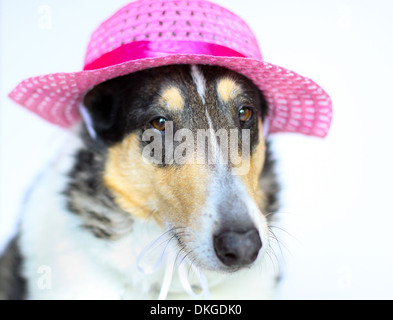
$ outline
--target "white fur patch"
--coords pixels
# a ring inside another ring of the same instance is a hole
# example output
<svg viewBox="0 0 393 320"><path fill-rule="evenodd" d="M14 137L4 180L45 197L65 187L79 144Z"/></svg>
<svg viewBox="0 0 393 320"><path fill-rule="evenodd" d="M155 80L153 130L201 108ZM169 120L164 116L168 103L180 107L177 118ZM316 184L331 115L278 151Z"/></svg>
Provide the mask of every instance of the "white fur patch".
<svg viewBox="0 0 393 320"><path fill-rule="evenodd" d="M192 65L191 68L191 73L192 77L197 89L197 91L202 100L203 104L207 103L205 101L206 82L204 77L200 69L196 65Z"/></svg>

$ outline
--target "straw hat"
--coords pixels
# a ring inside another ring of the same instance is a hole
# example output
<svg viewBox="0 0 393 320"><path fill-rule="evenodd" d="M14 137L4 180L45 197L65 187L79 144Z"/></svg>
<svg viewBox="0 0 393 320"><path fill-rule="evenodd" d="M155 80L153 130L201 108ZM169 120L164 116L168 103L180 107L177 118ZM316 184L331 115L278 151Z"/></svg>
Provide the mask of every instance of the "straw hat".
<svg viewBox="0 0 393 320"><path fill-rule="evenodd" d="M200 64L221 66L235 71L249 78L264 94L269 106L269 132L295 132L322 137L326 136L330 126L332 114L331 100L326 92L313 81L284 68L263 61L255 36L245 22L235 14L220 6L204 0L138 0L123 7L100 25L92 35L87 50L83 70L71 73L56 73L29 78L21 82L9 95L13 100L52 123L66 128L80 120L79 106L85 93L94 86L107 80L141 70L160 66L178 64Z"/></svg>

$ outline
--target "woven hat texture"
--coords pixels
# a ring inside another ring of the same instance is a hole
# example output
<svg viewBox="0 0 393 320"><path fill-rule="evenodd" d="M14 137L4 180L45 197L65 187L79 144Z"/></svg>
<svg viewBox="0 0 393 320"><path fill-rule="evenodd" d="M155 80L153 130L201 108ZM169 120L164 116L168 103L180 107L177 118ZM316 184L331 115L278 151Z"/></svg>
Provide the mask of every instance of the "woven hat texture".
<svg viewBox="0 0 393 320"><path fill-rule="evenodd" d="M84 70L68 73L55 73L29 78L21 82L9 95L14 101L52 123L66 128L80 120L79 106L84 94L94 86L107 80L141 70L160 66L176 64L200 64L221 66L235 71L249 78L261 89L269 105L269 133L282 132L294 132L322 137L326 136L329 130L332 116L332 106L330 97L321 87L312 80L287 69L263 61L257 41L253 33L244 20L225 8L205 0L139 0L126 5L101 24L92 35L86 51ZM204 51L205 47L212 52Z"/></svg>

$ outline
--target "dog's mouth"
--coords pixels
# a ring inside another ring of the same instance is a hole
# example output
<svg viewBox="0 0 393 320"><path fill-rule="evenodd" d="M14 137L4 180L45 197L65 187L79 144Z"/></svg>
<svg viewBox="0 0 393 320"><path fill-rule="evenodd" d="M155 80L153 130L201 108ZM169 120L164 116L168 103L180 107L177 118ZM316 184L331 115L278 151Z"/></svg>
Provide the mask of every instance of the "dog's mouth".
<svg viewBox="0 0 393 320"><path fill-rule="evenodd" d="M175 245L178 250L178 263L185 261L203 270L214 271L233 273L245 268L250 268L257 259L262 250L263 244L259 231L254 227L244 229L225 229L219 232L214 232L208 241L198 240L188 234L183 228L179 229L172 229L170 238L175 241Z"/></svg>
<svg viewBox="0 0 393 320"><path fill-rule="evenodd" d="M184 225L175 227L171 224L165 224L166 231L146 246L137 257L137 268L145 274L151 274L159 271L163 273L162 284L159 297L164 298L168 292L172 280L177 281L175 287L181 285L185 291L194 297L209 296L209 287L221 281L226 274L232 274L257 265L266 243L262 227L258 223L254 223L249 219L243 219L243 223L229 223L233 227L228 227L229 220L222 221L208 225L206 220L201 222L204 228L194 228Z"/></svg>

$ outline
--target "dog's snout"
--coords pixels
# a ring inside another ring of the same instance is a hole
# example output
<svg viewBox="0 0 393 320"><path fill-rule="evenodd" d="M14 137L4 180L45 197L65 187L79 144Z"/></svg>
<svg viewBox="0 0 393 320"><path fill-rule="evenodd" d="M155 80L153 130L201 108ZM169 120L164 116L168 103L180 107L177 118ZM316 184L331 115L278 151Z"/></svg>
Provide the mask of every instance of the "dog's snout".
<svg viewBox="0 0 393 320"><path fill-rule="evenodd" d="M258 230L254 228L245 232L227 231L214 236L214 249L220 261L227 266L232 267L239 267L248 265L255 261L262 246L262 244Z"/></svg>

